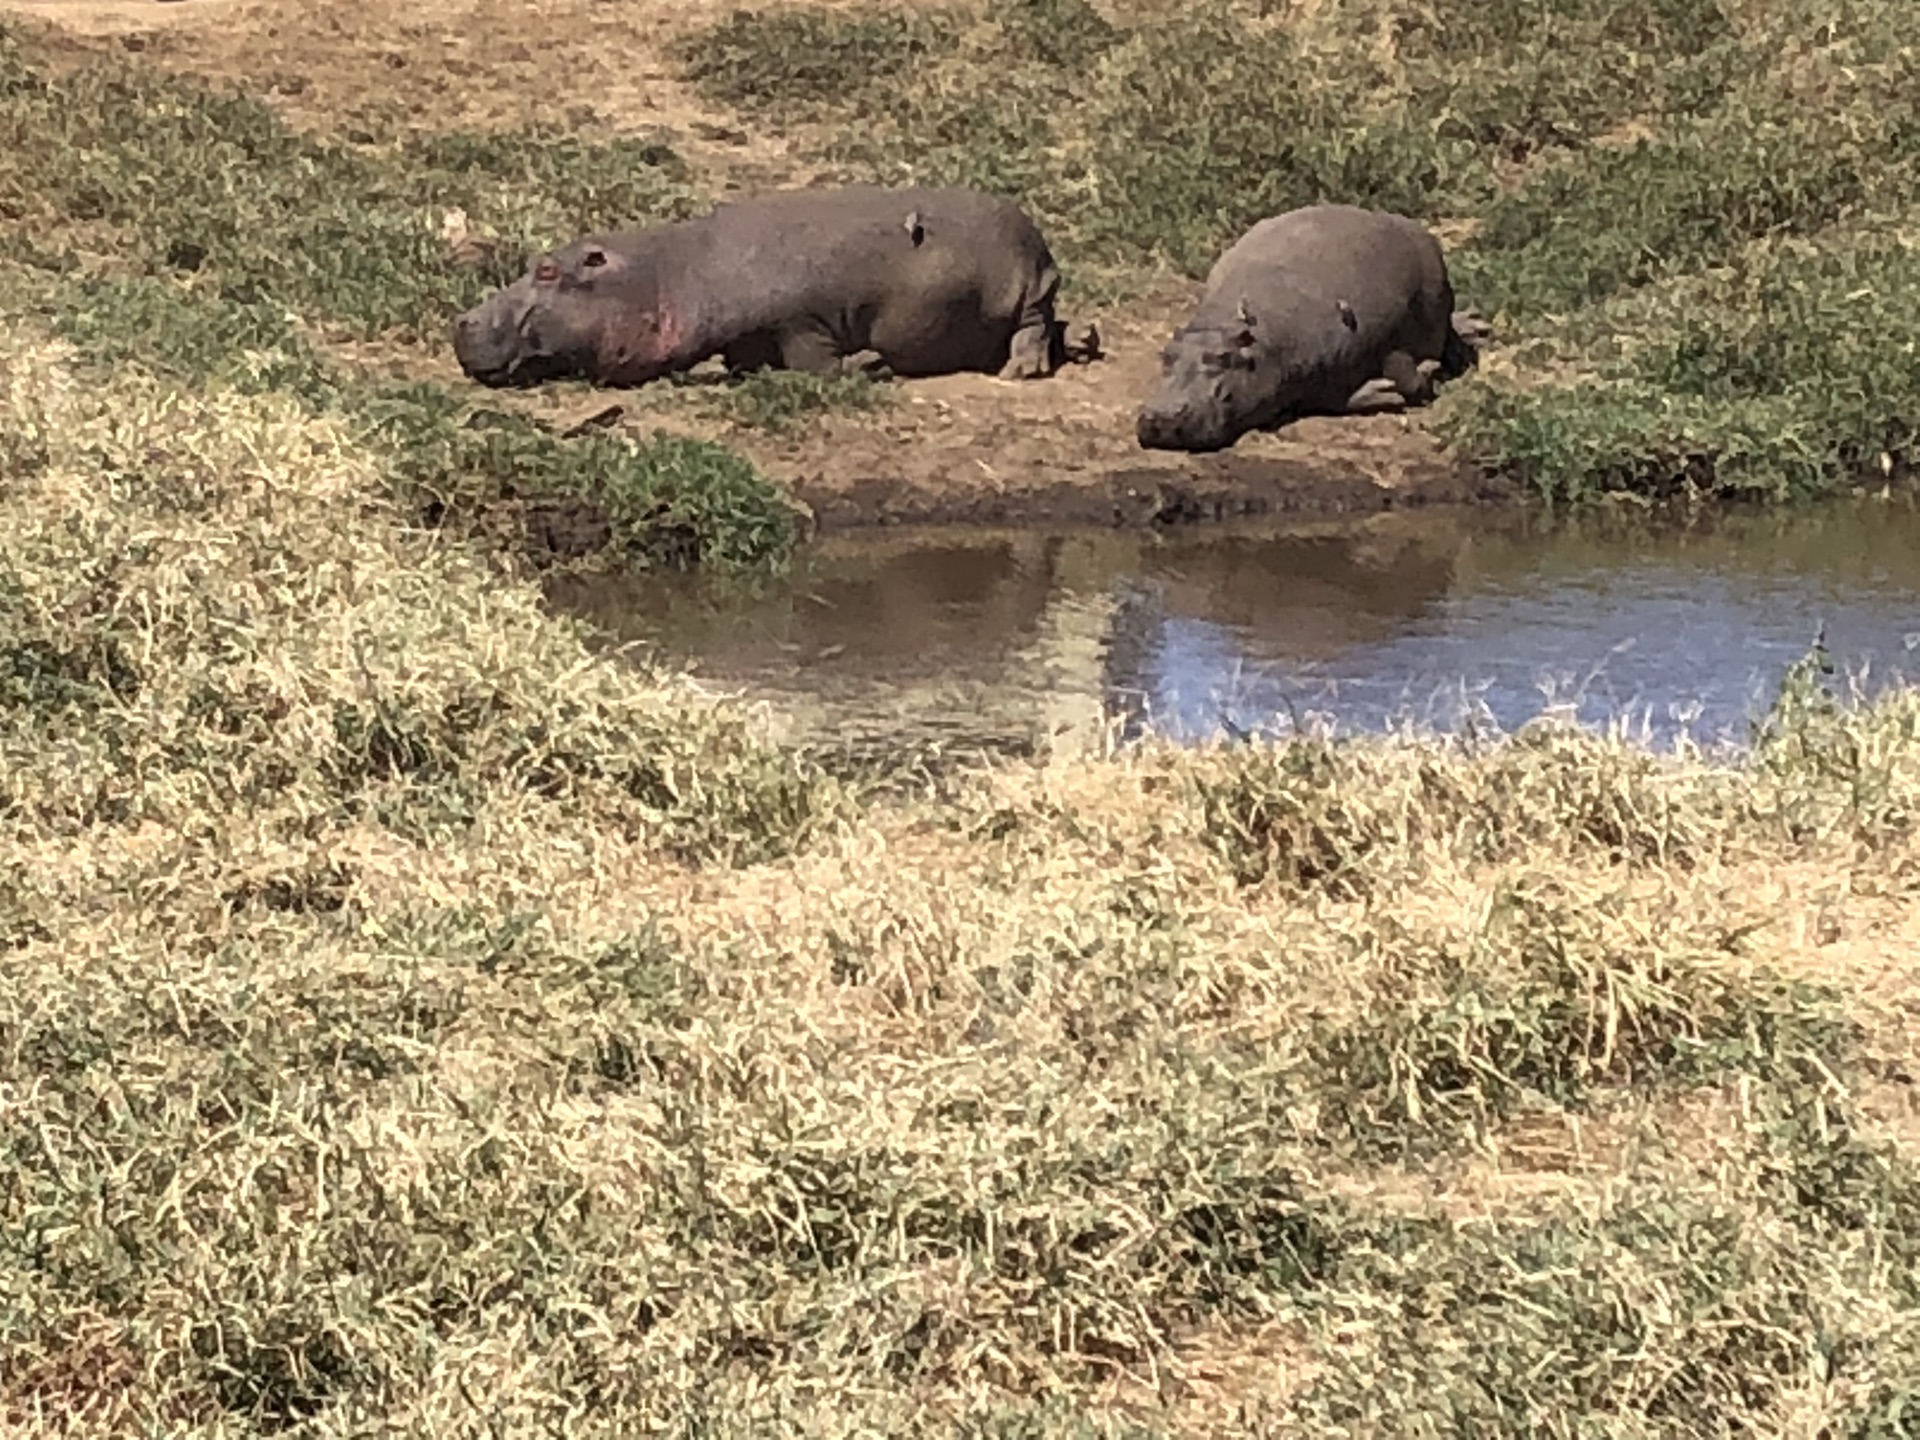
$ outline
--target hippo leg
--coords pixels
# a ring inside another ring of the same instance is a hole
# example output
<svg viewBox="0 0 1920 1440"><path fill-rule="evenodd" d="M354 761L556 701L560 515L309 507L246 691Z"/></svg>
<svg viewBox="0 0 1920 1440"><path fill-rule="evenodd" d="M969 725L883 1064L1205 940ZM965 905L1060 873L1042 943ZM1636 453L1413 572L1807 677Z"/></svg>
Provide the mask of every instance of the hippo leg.
<svg viewBox="0 0 1920 1440"><path fill-rule="evenodd" d="M863 375L870 380L880 382L892 378L892 372L881 353L872 349L864 349L842 359L839 363L839 372L846 376Z"/></svg>
<svg viewBox="0 0 1920 1440"><path fill-rule="evenodd" d="M1451 318L1451 327L1460 339L1478 348L1484 346L1492 337L1492 325L1476 311L1468 308L1453 311Z"/></svg>
<svg viewBox="0 0 1920 1440"><path fill-rule="evenodd" d="M1441 379L1453 379L1476 367L1481 351L1492 339L1492 326L1474 311L1464 309L1453 312L1443 342Z"/></svg>
<svg viewBox="0 0 1920 1440"><path fill-rule="evenodd" d="M1423 405L1431 402L1435 394L1435 378L1441 367L1437 360L1416 361L1407 351L1395 350L1386 355L1383 366L1384 374L1410 405Z"/></svg>
<svg viewBox="0 0 1920 1440"><path fill-rule="evenodd" d="M1404 410L1408 405L1407 398L1393 380L1383 376L1367 381L1344 403L1343 414L1358 415Z"/></svg>
<svg viewBox="0 0 1920 1440"><path fill-rule="evenodd" d="M1363 384L1347 401L1345 411L1351 415L1401 410L1430 403L1435 395L1435 378L1442 370L1441 362L1436 360L1415 361L1408 352L1396 350L1388 353L1383 362L1384 374Z"/></svg>
<svg viewBox="0 0 1920 1440"><path fill-rule="evenodd" d="M777 367L783 362L779 337L768 331L757 331L737 338L722 350L723 363L730 372L740 374Z"/></svg>
<svg viewBox="0 0 1920 1440"><path fill-rule="evenodd" d="M832 376L844 373L845 356L832 336L824 328L808 327L789 329L781 333L778 341L783 368L819 376Z"/></svg>
<svg viewBox="0 0 1920 1440"><path fill-rule="evenodd" d="M1011 340L1009 358L998 373L998 378L1009 381L1043 379L1053 374L1061 359L1062 337L1059 325L1050 318L1029 323L1014 333Z"/></svg>
<svg viewBox="0 0 1920 1440"><path fill-rule="evenodd" d="M1091 363L1101 358L1102 353L1100 333L1092 322L1082 322L1077 325L1062 325L1061 336L1065 361L1077 364Z"/></svg>

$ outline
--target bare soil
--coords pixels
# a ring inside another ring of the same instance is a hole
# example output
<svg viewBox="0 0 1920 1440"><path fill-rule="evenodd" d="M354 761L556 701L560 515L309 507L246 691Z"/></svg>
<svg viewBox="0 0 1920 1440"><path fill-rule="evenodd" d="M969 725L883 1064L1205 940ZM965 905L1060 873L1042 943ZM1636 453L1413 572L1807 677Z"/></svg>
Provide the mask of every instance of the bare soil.
<svg viewBox="0 0 1920 1440"><path fill-rule="evenodd" d="M1193 457L1142 451L1133 439L1133 409L1152 378L1158 347L1200 292L1195 284L1168 279L1156 293L1119 311L1082 310L1070 290L1062 298L1068 318L1096 322L1106 354L1045 381L1018 383L971 375L894 383L895 404L871 413L835 413L776 434L720 425L685 390L661 385L625 394L567 389L511 400L564 425L619 404L618 425L722 437L787 486L821 529L889 523L1164 523L1277 513L1336 514L1505 497L1508 488L1463 470L1443 452L1419 413L1302 421L1277 434L1249 436L1224 455ZM673 76L663 44L687 24L736 8L735 0L425 0L318 7L287 0L0 0L0 10L56 23L80 48L118 47L180 72L243 86L297 127L328 133L389 133L396 127L481 129L534 122L657 136L675 146L715 191L807 184L815 175L778 136L704 107ZM389 355L398 368L464 383L448 354Z"/></svg>

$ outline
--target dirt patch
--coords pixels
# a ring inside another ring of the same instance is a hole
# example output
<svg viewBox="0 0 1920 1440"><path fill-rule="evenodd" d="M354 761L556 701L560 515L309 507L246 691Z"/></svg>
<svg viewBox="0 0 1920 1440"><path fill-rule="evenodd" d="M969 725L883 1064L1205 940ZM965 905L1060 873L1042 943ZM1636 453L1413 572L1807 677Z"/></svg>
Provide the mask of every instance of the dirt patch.
<svg viewBox="0 0 1920 1440"><path fill-rule="evenodd" d="M124 49L175 72L237 87L259 98L290 124L318 134L376 136L406 130L487 130L534 124L562 126L581 134L645 133L668 140L718 189L781 181L806 174L777 135L748 132L702 109L675 79L661 50L665 39L694 19L735 8L731 0L651 0L644 4L609 4L599 0L420 0L335 7L268 0L0 0L0 11L53 23L87 49Z"/></svg>
<svg viewBox="0 0 1920 1440"><path fill-rule="evenodd" d="M830 417L811 434L779 448L741 445L806 503L822 526L936 522L1171 523L1283 513L1322 514L1377 511L1404 505L1488 498L1494 489L1451 461L1418 415L1391 415L1302 421L1278 433L1248 436L1222 455L1196 456L1141 450L1134 436L1135 409L1154 378L1159 348L1191 303L1190 295L1098 319L1109 352L1094 364L1071 366L1046 382L1012 383L981 376L944 377L904 387L901 403L880 418Z"/></svg>
<svg viewBox="0 0 1920 1440"><path fill-rule="evenodd" d="M823 530L879 524L1169 523L1273 514L1354 514L1416 504L1488 500L1509 492L1454 465L1417 414L1306 420L1277 435L1249 436L1224 455L1197 457L1142 451L1133 439L1133 410L1152 379L1158 347L1198 297L1198 285L1172 282L1121 312L1081 311L1070 290L1062 299L1069 318L1097 321L1107 354L1043 382L1013 383L973 374L893 384L894 403L876 413L834 414L775 433L728 427L686 387L659 385L621 394L567 387L531 396L491 397L566 427L618 403L621 425L636 433L660 430L724 440L784 484ZM733 0L659 0L642 6L591 0L421 0L417 3L314 8L284 0L0 0L0 10L56 22L78 48L121 47L175 71L235 84L261 98L295 126L330 133L392 133L397 129L484 129L531 123L657 134L683 152L710 191L803 184L815 177L773 133L752 133L700 106L670 73L663 43L689 21L733 7ZM467 387L449 353L362 347L356 358L394 376L430 377ZM543 514L534 520L553 548L569 553L602 527L595 516Z"/></svg>

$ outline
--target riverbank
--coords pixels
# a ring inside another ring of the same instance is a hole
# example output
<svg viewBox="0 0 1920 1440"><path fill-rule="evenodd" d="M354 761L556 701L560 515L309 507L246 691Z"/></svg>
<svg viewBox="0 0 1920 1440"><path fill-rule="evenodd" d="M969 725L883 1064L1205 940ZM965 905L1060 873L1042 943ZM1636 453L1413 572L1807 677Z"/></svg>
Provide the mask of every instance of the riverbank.
<svg viewBox="0 0 1920 1440"><path fill-rule="evenodd" d="M1278 14L1210 4L1164 45L1147 13L1064 0L875 8L649 9L557 0L517 19L454 3L318 14L271 0L146 7L68 0L15 0L8 21L9 259L38 277L36 308L93 359L199 379L239 374L372 424L401 449L396 481L428 524L461 519L532 553L648 565L773 563L806 530L892 523L1162 524L1242 515L1351 513L1444 501L1744 498L1771 502L1906 481L1912 437L1917 132L1896 100L1914 77L1898 9L1866 0L1819 24L1771 6L1591 0L1539 27L1527 6L1470 17L1380 16L1362 3ZM446 317L520 269L530 249L590 226L684 215L731 191L844 179L912 177L987 185L1025 198L1066 268L1065 311L1100 328L1107 357L1035 386L964 377L878 386L765 376L735 386L696 379L623 394L566 387L507 397L466 385L445 350ZM1389 206L1426 220L1447 244L1460 298L1495 324L1483 364L1420 414L1307 422L1215 457L1150 456L1132 442L1132 408L1213 255L1259 214L1327 196ZM1276 118L1255 134L1241 119L1254 103Z"/></svg>
<svg viewBox="0 0 1920 1440"><path fill-rule="evenodd" d="M570 1425L587 1433L1002 1434L1568 1433L1597 1415L1617 1434L1896 1433L1920 1355L1920 1115L1913 1098L1920 707L1905 693L1858 714L1833 710L1814 671L1792 675L1753 764L1735 769L1548 729L1467 749L1371 742L1169 750L964 770L879 795L833 779L670 673L594 655L527 582L408 526L373 454L287 398L86 375L70 353L23 336L0 364L0 972L1 1413L11 1434L480 1432Z"/></svg>
<svg viewBox="0 0 1920 1440"><path fill-rule="evenodd" d="M1329 516L1448 504L1511 503L1526 497L1520 486L1465 464L1447 452L1422 414L1308 419L1277 433L1250 435L1230 451L1205 457L1143 451L1134 440L1134 408L1155 377L1159 345L1199 293L1199 286L1166 281L1151 295L1087 313L1098 326L1108 353L1096 363L1069 366L1046 382L1008 383L987 376L959 375L900 383L854 407L838 405L790 420L727 425L690 411L686 390L659 387L623 396L571 387L521 401L526 412L561 430L620 407L612 426L640 434L659 429L711 439L738 451L800 504L808 529L829 532L883 525L1162 526L1269 516ZM787 386L759 386L770 409Z"/></svg>

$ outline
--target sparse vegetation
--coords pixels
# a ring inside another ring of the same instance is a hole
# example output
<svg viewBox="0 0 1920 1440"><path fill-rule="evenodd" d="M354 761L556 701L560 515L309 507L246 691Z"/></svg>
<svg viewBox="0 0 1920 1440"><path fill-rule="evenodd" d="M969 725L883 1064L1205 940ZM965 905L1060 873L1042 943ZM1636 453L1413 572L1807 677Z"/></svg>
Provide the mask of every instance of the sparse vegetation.
<svg viewBox="0 0 1920 1440"><path fill-rule="evenodd" d="M830 412L872 412L883 408L895 397L866 375L817 376L795 371L759 370L739 377L733 384L703 387L702 397L710 410L734 423L775 434L786 432L802 419Z"/></svg>
<svg viewBox="0 0 1920 1440"><path fill-rule="evenodd" d="M346 140L295 134L258 107L119 60L50 65L14 39L0 49L0 293L13 341L0 364L0 1415L7 1433L1162 1436L1903 1436L1920 1402L1920 1179L1910 1116L1920 696L1835 705L1817 652L1789 676L1745 763L1669 755L1546 724L1498 741L1252 744L950 774L876 795L760 738L743 713L546 613L521 570L418 522L515 513L662 564L764 562L791 542L780 498L747 464L710 443L556 432L511 406L359 364L347 342L415 342L557 228L688 204L698 182L652 142L533 133ZM1080 273L1120 288L1160 261L1191 269L1258 210L1331 192L1483 223L1459 261L1467 298L1503 310L1516 361L1463 384L1444 412L1463 448L1572 498L1619 486L1815 491L1912 443L1909 244L1898 15L1860 0L1821 14L1637 0L1431 12L1333 5L1293 28L1216 7L1167 26L1073 0L1002 0L974 13L734 17L685 54L712 93L759 105L853 171L966 177L1028 193ZM692 391L759 429L883 398L867 383L771 375ZM438 240L436 209L457 205L499 248L463 262Z"/></svg>

